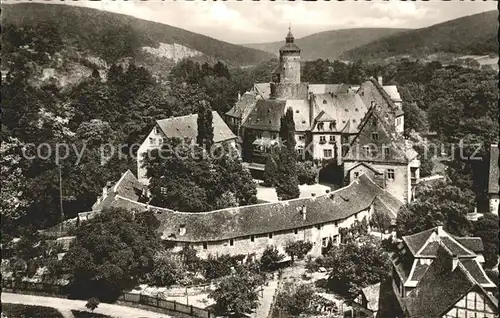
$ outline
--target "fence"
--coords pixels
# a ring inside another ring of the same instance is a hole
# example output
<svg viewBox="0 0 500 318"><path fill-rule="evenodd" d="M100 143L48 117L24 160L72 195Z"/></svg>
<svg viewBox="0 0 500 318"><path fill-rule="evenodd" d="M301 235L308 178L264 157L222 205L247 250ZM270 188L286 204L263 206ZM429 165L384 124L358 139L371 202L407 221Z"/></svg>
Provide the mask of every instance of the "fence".
<svg viewBox="0 0 500 318"><path fill-rule="evenodd" d="M166 300L158 297L153 297L141 294L125 293L117 299L124 302L133 303L182 313L196 317L203 318L207 318L216 317L216 315L207 309L199 308L191 305L187 305L173 301ZM56 296L64 296L64 286L44 283L38 283L22 281L18 281L2 279L2 290L23 291L48 294Z"/></svg>
<svg viewBox="0 0 500 318"><path fill-rule="evenodd" d="M215 315L206 309L196 307L191 305L187 305L173 301L163 299L158 297L154 297L140 294L126 293L119 297L119 300L126 302L135 303L168 310L186 314L193 316L202 318L206 318L215 317Z"/></svg>

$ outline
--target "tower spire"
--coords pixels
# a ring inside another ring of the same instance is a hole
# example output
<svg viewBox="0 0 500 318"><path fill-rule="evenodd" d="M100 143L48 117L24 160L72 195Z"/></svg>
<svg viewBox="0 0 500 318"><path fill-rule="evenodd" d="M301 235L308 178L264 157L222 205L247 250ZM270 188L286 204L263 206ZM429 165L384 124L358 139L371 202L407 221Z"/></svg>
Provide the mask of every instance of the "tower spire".
<svg viewBox="0 0 500 318"><path fill-rule="evenodd" d="M292 33L291 32L291 23L289 23L289 31L286 38L286 43L293 43L294 41L294 37Z"/></svg>

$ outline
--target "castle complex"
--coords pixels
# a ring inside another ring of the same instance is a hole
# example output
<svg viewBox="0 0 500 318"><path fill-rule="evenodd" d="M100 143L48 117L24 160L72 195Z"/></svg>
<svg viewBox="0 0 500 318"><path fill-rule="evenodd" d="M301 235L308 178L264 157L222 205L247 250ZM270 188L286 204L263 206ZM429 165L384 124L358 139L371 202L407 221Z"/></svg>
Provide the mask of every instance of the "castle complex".
<svg viewBox="0 0 500 318"><path fill-rule="evenodd" d="M396 85L383 86L382 78L371 78L357 86L342 84L310 84L301 82L300 69L300 57L301 49L295 44L293 35L289 31L284 46L279 49L279 66L273 71L271 83L256 83L251 90L241 96L234 107L226 113L226 121L230 128L246 142L252 142L254 149L253 157L245 160L263 163L265 156L278 142L280 119L288 109L292 109L294 118L296 147L299 157L317 162L336 162L344 177L344 185L349 183L362 173L367 173L377 183L403 202L411 202L413 186L419 181L419 171L420 163L417 159L417 153L408 145L402 134L404 130L404 115L401 97Z"/></svg>

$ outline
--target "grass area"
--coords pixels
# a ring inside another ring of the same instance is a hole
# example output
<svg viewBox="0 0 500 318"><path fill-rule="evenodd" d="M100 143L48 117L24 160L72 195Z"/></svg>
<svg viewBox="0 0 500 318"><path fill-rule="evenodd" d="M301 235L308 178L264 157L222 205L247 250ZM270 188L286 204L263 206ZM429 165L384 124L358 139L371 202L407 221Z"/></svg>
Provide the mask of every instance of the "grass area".
<svg viewBox="0 0 500 318"><path fill-rule="evenodd" d="M71 310L72 314L73 314L74 318L113 318L112 316L96 313L92 313L87 311L73 310Z"/></svg>
<svg viewBox="0 0 500 318"><path fill-rule="evenodd" d="M53 308L49 307L35 306L19 304L2 303L2 313L6 315L9 318L23 318L27 317L34 318L64 318L62 314L57 310Z"/></svg>

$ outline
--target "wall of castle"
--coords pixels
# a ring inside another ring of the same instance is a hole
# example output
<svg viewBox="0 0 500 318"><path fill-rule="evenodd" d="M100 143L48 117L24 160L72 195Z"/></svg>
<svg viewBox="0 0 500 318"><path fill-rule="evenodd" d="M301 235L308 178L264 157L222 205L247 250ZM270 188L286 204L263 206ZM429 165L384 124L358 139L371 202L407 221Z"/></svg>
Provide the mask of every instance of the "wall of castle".
<svg viewBox="0 0 500 318"><path fill-rule="evenodd" d="M197 251L197 255L202 258L206 258L210 255L221 255L226 254L233 255L244 254L246 255L254 253L259 258L268 246L276 246L281 253L285 254L285 247L288 242L301 241L306 241L310 242L314 245L308 255L316 257L321 255L322 247L326 247L330 239L335 244L339 244L341 240L339 229L352 226L356 220L361 221L364 217L369 218L374 208L370 207L362 211L343 220L326 223L303 228L292 229L285 231L246 236L224 241L188 243ZM178 243L173 252L179 252L186 243Z"/></svg>
<svg viewBox="0 0 500 318"><path fill-rule="evenodd" d="M300 78L300 54L295 54L293 55L282 56L282 68L280 78L280 83L293 83L295 84L300 83L301 79Z"/></svg>

